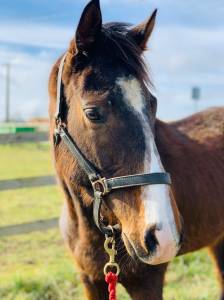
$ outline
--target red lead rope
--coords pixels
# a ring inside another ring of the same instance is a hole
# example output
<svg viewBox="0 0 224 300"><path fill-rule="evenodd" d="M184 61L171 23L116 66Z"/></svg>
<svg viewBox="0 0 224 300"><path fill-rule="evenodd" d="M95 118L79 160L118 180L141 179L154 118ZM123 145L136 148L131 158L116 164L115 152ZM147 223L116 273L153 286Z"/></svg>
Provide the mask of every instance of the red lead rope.
<svg viewBox="0 0 224 300"><path fill-rule="evenodd" d="M118 299L116 297L116 286L118 278L119 277L115 274L111 272L110 272L105 276L105 280L108 284L109 300L114 300Z"/></svg>

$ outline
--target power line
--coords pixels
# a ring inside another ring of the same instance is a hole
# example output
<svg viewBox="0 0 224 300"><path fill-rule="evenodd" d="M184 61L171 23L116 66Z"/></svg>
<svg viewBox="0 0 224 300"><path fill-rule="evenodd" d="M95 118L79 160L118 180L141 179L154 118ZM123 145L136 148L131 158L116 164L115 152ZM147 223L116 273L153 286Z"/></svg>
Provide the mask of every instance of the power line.
<svg viewBox="0 0 224 300"><path fill-rule="evenodd" d="M10 122L10 94L11 78L10 74L11 68L11 67L10 63L6 63L6 78L5 76L6 82L5 99L5 120L6 122Z"/></svg>

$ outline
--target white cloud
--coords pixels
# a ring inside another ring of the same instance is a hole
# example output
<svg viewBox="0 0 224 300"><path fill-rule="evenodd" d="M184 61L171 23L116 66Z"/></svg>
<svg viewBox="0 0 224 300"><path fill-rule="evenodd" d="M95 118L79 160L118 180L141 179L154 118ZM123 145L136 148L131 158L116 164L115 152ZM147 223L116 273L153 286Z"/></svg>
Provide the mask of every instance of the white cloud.
<svg viewBox="0 0 224 300"><path fill-rule="evenodd" d="M191 89L194 85L201 87L202 93L202 98L199 104L199 108L203 109L209 106L224 105L224 61L223 57L224 45L224 29L213 29L193 28L170 26L163 26L156 29L154 34L147 57L153 71L153 76L158 95L159 105L159 114L164 119L172 119L187 115L193 112L195 106L191 98Z"/></svg>
<svg viewBox="0 0 224 300"><path fill-rule="evenodd" d="M47 88L49 72L55 58L51 56L45 56L44 58L40 55L33 57L32 55L24 53L20 53L7 50L7 51L0 49L0 57L5 57L6 61L10 61L13 57L17 57L19 63L11 65L11 117L14 119L25 119L37 116L47 116L48 98ZM1 65L0 98L0 119L4 120L5 102L5 72L4 65Z"/></svg>
<svg viewBox="0 0 224 300"><path fill-rule="evenodd" d="M169 26L159 26L154 33L147 56L150 63L158 96L159 106L159 116L165 119L171 119L180 117L192 113L194 109L194 105L190 98L191 89L192 85L199 85L202 89L202 99L199 108L204 108L211 105L224 105L224 61L223 57L224 47L224 29L189 28L185 27ZM58 54L64 50L67 46L74 33L73 28L46 25L26 24L0 23L0 43L5 46L0 46L0 64L10 61L12 62L12 92L11 96L12 106L12 117L28 118L32 116L47 115L48 99L47 89L48 77L51 67ZM4 118L4 93L5 89L4 72L4 66L0 66L0 104L1 108L0 113L0 119ZM30 54L24 50L10 47L10 44L19 44L25 46L31 46L40 49L33 54Z"/></svg>
<svg viewBox="0 0 224 300"><path fill-rule="evenodd" d="M74 35L74 31L69 27L64 27L48 25L30 23L26 24L9 22L10 23L0 23L0 42L5 43L11 43L38 47L42 47L56 49L65 49L65 48Z"/></svg>
<svg viewBox="0 0 224 300"><path fill-rule="evenodd" d="M47 86L50 69L57 56L67 48L70 40L74 34L72 28L46 25L39 25L31 23L26 25L11 22L10 24L4 23L0 23L0 68L1 72L0 89L1 90L0 97L0 120L4 120L5 100L5 69L4 64L10 62L11 64L11 118L25 119L36 116L47 115L48 99ZM29 53L31 49L25 49L28 48L36 49L35 53Z"/></svg>

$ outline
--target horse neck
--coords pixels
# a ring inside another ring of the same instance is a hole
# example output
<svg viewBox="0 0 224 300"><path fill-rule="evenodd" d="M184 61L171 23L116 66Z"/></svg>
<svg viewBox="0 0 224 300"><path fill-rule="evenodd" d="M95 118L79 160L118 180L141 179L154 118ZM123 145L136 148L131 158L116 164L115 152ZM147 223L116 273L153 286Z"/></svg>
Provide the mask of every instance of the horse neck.
<svg viewBox="0 0 224 300"><path fill-rule="evenodd" d="M180 136L177 131L171 124L162 122L163 121L157 120L156 119L155 128L155 140L162 162L166 170L168 167L168 169L173 170L176 164L173 163L175 163L177 158L177 153L179 157L181 153L184 148L184 143L183 139L181 142ZM185 145L186 147L186 142Z"/></svg>
<svg viewBox="0 0 224 300"><path fill-rule="evenodd" d="M82 199L74 196L73 198L67 199L71 204L72 202L72 208L71 206L69 207L70 211L70 215L72 214L75 221L76 226L72 229L74 234L76 235L76 239L79 240L79 245L94 244L101 245L103 237L101 233L97 227L95 225L93 219L93 215L92 206L88 207L86 207L83 203Z"/></svg>
<svg viewBox="0 0 224 300"><path fill-rule="evenodd" d="M201 146L198 145L197 142L192 140L184 134L179 131L174 125L157 120L155 126L155 139L159 154L160 154L161 160L164 166L165 170L171 174L174 188L177 192L181 189L191 190L195 190L194 186L196 181L198 185L200 182L201 173L200 163L203 160L201 156ZM191 178L198 179L196 180L191 180Z"/></svg>
<svg viewBox="0 0 224 300"><path fill-rule="evenodd" d="M214 173L217 178L223 178L222 174L224 166L221 169L220 161L220 157L216 151L215 147L211 148L204 144L198 143L197 140L190 138L185 134L179 131L174 124L165 123L157 119L155 127L155 141L163 164L166 171L171 173L173 183L173 187L176 193L179 198L188 197L188 199L202 199L203 197L207 197L208 193L214 193L214 186L210 178L214 177ZM222 190L223 192L223 187L220 185L224 182L220 180L216 182L217 191Z"/></svg>

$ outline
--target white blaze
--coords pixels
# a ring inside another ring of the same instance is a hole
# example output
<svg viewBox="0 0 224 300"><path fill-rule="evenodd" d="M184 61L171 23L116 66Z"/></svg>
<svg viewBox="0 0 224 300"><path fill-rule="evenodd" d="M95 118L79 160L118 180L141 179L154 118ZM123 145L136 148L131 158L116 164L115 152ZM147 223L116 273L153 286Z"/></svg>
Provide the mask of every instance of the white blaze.
<svg viewBox="0 0 224 300"><path fill-rule="evenodd" d="M177 253L178 250L179 238L172 209L168 186L164 184L159 185L149 185L141 188L142 190L142 200L144 201L145 211L145 217L146 231L151 225L158 224L158 230L154 231L159 244L154 254L145 261L147 263L154 264L158 264L170 261ZM144 173L164 172L164 171L154 139L148 120L143 111L145 107L142 91L139 81L133 78L120 78L116 83L121 87L124 97L124 99L128 105L132 107L134 112L142 123L143 130L145 137L145 142L146 146L144 162Z"/></svg>

